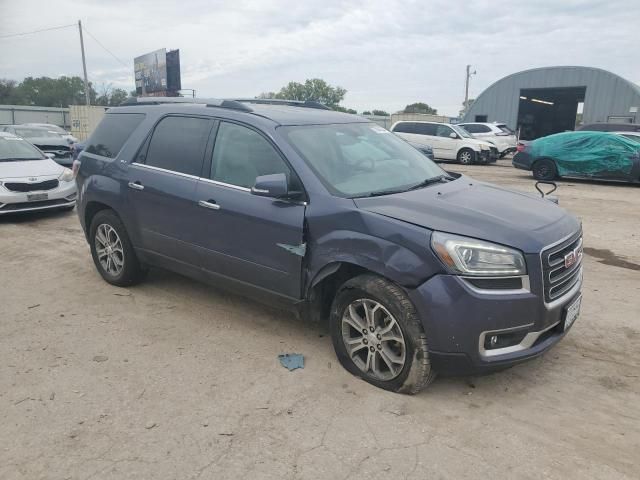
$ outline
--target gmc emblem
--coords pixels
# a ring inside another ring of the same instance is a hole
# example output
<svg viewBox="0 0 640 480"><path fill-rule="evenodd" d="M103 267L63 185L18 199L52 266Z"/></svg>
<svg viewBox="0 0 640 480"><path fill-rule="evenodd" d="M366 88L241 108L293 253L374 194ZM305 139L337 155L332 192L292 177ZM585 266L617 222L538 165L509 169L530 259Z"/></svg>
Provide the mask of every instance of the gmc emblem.
<svg viewBox="0 0 640 480"><path fill-rule="evenodd" d="M568 253L564 256L564 267L567 269L579 262L582 256L582 247L578 246L572 251Z"/></svg>

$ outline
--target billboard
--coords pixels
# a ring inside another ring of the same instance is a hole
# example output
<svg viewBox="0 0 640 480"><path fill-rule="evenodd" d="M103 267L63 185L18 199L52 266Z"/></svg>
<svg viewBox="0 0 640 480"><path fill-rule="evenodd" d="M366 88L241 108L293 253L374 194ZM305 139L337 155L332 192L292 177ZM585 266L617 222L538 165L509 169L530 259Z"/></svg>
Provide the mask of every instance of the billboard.
<svg viewBox="0 0 640 480"><path fill-rule="evenodd" d="M143 96L160 92L165 92L167 89L167 73L166 50L165 48L134 58L134 70L136 89L137 95Z"/></svg>

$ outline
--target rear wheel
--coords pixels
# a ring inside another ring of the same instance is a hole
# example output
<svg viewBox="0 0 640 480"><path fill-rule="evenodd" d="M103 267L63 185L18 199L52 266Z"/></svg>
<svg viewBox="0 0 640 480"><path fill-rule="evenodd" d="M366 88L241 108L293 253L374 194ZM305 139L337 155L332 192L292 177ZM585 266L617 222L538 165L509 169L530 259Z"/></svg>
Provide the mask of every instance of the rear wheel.
<svg viewBox="0 0 640 480"><path fill-rule="evenodd" d="M475 162L476 158L476 152L468 148L464 148L459 151L457 155L457 160L460 164L469 165Z"/></svg>
<svg viewBox="0 0 640 480"><path fill-rule="evenodd" d="M395 392L414 394L432 382L436 375L430 367L426 336L415 308L402 289L385 279L367 273L346 282L339 290L333 302L330 319L332 339L337 356L343 367L351 373L378 387Z"/></svg>
<svg viewBox="0 0 640 480"><path fill-rule="evenodd" d="M105 281L111 284L122 287L132 285L142 280L146 271L138 260L123 224L113 210L101 210L92 219L89 238L91 251L95 266Z"/></svg>
<svg viewBox="0 0 640 480"><path fill-rule="evenodd" d="M549 181L555 179L557 175L557 169L555 164L556 163L549 159L541 159L536 161L533 165L532 170L533 175L535 179L543 181Z"/></svg>

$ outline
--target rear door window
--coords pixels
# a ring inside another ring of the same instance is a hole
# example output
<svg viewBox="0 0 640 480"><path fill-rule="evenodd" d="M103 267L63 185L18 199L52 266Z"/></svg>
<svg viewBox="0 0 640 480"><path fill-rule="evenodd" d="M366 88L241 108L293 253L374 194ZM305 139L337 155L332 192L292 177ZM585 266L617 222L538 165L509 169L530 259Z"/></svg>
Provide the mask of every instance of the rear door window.
<svg viewBox="0 0 640 480"><path fill-rule="evenodd" d="M170 116L162 119L155 128L151 137L145 159L145 164L166 170L200 177L207 142L212 125L212 120L194 117Z"/></svg>
<svg viewBox="0 0 640 480"><path fill-rule="evenodd" d="M437 128L437 124L421 123L415 123L415 133L422 135L433 136L437 135L436 134Z"/></svg>
<svg viewBox="0 0 640 480"><path fill-rule="evenodd" d="M106 114L105 116L89 139L85 152L94 154L109 158L115 158L130 135L144 119L145 115L141 114Z"/></svg>

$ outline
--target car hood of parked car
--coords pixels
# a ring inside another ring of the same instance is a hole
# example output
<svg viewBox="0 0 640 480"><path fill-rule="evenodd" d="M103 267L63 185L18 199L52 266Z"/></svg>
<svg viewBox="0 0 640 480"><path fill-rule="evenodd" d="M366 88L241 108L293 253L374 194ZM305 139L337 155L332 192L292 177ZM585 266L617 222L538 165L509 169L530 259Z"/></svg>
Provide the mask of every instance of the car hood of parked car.
<svg viewBox="0 0 640 480"><path fill-rule="evenodd" d="M526 253L538 253L545 247L575 233L580 227L579 221L557 205L536 195L516 192L461 176L455 180L401 193L375 197L354 199L358 208L430 229L486 240L520 249Z"/></svg>
<svg viewBox="0 0 640 480"><path fill-rule="evenodd" d="M54 161L47 158L47 159L28 161L30 160L18 161L0 161L0 180L4 180L12 178L35 177L41 177L59 175L63 172L64 168Z"/></svg>
<svg viewBox="0 0 640 480"><path fill-rule="evenodd" d="M50 137L44 136L46 137L36 137L24 138L29 142L37 146L39 145L54 146L59 146L69 148L69 144L66 139L62 138L56 138L49 136Z"/></svg>

